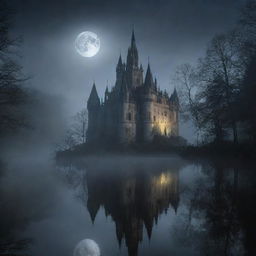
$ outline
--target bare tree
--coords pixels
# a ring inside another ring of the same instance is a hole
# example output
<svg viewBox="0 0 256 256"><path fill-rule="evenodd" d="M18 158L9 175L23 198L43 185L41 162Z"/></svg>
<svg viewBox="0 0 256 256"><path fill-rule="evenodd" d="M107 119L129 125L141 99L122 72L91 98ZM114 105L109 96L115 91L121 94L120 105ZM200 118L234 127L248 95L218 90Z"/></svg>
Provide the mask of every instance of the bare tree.
<svg viewBox="0 0 256 256"><path fill-rule="evenodd" d="M197 95L200 99L200 117L201 125L206 131L206 135L214 136L214 140L217 142L222 142L226 134L225 132L225 128L227 125L228 119L227 115L226 92L224 83L221 77L217 77L210 83L204 84L204 89Z"/></svg>
<svg viewBox="0 0 256 256"><path fill-rule="evenodd" d="M71 132L76 143L76 144L80 144L85 143L86 139L86 133L88 122L88 117L87 111L86 109L82 109L81 111L76 114L73 118L73 123L71 128Z"/></svg>
<svg viewBox="0 0 256 256"><path fill-rule="evenodd" d="M59 150L67 150L71 149L80 144L82 144L86 142L86 133L88 122L88 117L87 110L83 109L80 111L72 117L71 124L69 128L68 128L63 141L60 145L56 145Z"/></svg>
<svg viewBox="0 0 256 256"><path fill-rule="evenodd" d="M195 68L191 65L187 63L181 65L177 67L174 81L177 86L179 94L180 102L180 110L183 118L186 122L189 119L191 119L196 128L197 138L197 144L200 133L202 127L200 117L200 104L199 104L197 95L198 91L198 75Z"/></svg>
<svg viewBox="0 0 256 256"><path fill-rule="evenodd" d="M21 72L22 68L18 65L16 61L17 55L17 49L20 42L20 38L11 38L9 33L10 27L10 18L11 12L8 7L4 0L0 0L0 133L5 129L16 128L24 123L24 118L23 114L19 110L18 106L25 102L26 98L26 94L24 90L21 86L26 79Z"/></svg>
<svg viewBox="0 0 256 256"><path fill-rule="evenodd" d="M227 111L226 116L227 123L229 124L233 132L233 140L236 144L238 142L236 109L235 109L237 97L240 91L240 87L244 72L244 67L241 63L238 52L237 48L239 37L235 31L232 32L215 36L208 47L206 54L206 56L199 61L199 71L201 83L200 82L201 90L200 96L201 96L200 101L207 105L208 92L211 91L210 87L216 85L216 79L221 82L223 88L219 87L220 91L214 90L216 97L222 97L223 104L227 105L225 109ZM211 95L212 98L215 95Z"/></svg>

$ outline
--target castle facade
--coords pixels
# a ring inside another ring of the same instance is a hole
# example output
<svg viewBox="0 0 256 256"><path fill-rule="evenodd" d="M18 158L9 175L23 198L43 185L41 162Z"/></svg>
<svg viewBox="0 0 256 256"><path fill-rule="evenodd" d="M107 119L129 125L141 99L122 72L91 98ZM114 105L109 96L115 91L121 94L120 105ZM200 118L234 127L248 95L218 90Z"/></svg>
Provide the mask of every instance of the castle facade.
<svg viewBox="0 0 256 256"><path fill-rule="evenodd" d="M114 87L110 90L106 86L104 101L100 101L94 82L87 104L88 117L87 142L95 142L103 140L111 142L125 142L129 143L134 142L146 142L151 141L156 134L162 135L167 137L172 136L178 136L179 132L179 98L175 89L170 97L167 92L161 91L157 85L157 80L154 79L149 64L144 78L142 65L139 66L139 61L138 52L135 40L134 32L132 32L131 44L128 50L126 63L123 62L120 54L116 70L116 82Z"/></svg>

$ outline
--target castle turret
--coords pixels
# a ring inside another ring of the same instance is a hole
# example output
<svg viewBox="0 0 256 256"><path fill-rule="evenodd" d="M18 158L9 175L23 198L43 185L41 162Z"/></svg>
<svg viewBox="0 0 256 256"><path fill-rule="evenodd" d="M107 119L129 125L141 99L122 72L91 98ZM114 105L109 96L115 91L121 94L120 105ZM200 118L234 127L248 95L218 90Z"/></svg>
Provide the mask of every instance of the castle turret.
<svg viewBox="0 0 256 256"><path fill-rule="evenodd" d="M128 87L127 77L124 73L123 77L119 92L119 99L118 97L119 104L118 108L119 116L119 121L118 130L119 140L122 142L128 142L135 141L136 135L136 122L135 118L136 112L136 105L133 101L131 88Z"/></svg>
<svg viewBox="0 0 256 256"><path fill-rule="evenodd" d="M154 89L155 85L154 86L153 78L150 67L150 64L148 64L147 70L145 78L145 83L144 81L145 87L149 89L149 88Z"/></svg>
<svg viewBox="0 0 256 256"><path fill-rule="evenodd" d="M127 63L126 68L127 76L128 88L137 87L143 84L143 71L142 67L139 67L138 64L139 61L138 56L138 52L136 44L135 39L134 31L132 31L131 45L128 50L127 59Z"/></svg>
<svg viewBox="0 0 256 256"><path fill-rule="evenodd" d="M120 54L117 66L116 67L116 86L119 87L120 87L122 80L125 70L125 67L123 63L122 64L122 59L121 54Z"/></svg>
<svg viewBox="0 0 256 256"><path fill-rule="evenodd" d="M94 82L89 98L87 102L87 107L89 111L92 110L98 109L100 106L100 101L96 88L95 84Z"/></svg>
<svg viewBox="0 0 256 256"><path fill-rule="evenodd" d="M107 85L105 91L105 96L104 101L106 104L107 99L108 101L109 94L108 87Z"/></svg>
<svg viewBox="0 0 256 256"><path fill-rule="evenodd" d="M171 96L170 97L170 102L178 108L179 108L179 100L176 88L175 88Z"/></svg>
<svg viewBox="0 0 256 256"><path fill-rule="evenodd" d="M157 93L157 79L155 77L154 87L154 89Z"/></svg>
<svg viewBox="0 0 256 256"><path fill-rule="evenodd" d="M94 197L93 199L89 197L87 203L87 208L91 218L92 223L94 223L97 213L100 207L99 201L98 203L97 201Z"/></svg>
<svg viewBox="0 0 256 256"><path fill-rule="evenodd" d="M99 136L100 132L99 122L100 114L100 101L96 88L95 84L94 82L88 101L87 100L88 117L88 121L87 138L87 142L91 142L97 140Z"/></svg>
<svg viewBox="0 0 256 256"><path fill-rule="evenodd" d="M138 51L136 45L134 31L132 31L131 45L128 50L127 59L127 67L130 68L137 68L138 66Z"/></svg>
<svg viewBox="0 0 256 256"><path fill-rule="evenodd" d="M120 99L122 99L122 101L128 101L129 95L129 91L127 83L127 80L125 74L123 74L121 83L120 88Z"/></svg>
<svg viewBox="0 0 256 256"><path fill-rule="evenodd" d="M146 222L145 220L144 222L147 232L149 240L151 239L152 232L153 226L153 219L151 218L147 218Z"/></svg>

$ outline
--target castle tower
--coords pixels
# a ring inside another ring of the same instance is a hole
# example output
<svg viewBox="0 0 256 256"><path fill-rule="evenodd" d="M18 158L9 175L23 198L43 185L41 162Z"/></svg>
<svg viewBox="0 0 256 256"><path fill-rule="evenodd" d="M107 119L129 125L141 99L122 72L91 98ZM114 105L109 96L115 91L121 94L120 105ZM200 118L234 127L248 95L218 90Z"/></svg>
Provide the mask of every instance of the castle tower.
<svg viewBox="0 0 256 256"><path fill-rule="evenodd" d="M116 67L116 87L120 88L123 78L125 71L125 64L122 63L122 59L121 54L120 54L117 66Z"/></svg>
<svg viewBox="0 0 256 256"><path fill-rule="evenodd" d="M153 90L151 89L154 89L155 85L153 81L153 77L151 71L150 65L148 62L147 73L146 71L145 81L144 86L145 84L145 88Z"/></svg>
<svg viewBox="0 0 256 256"><path fill-rule="evenodd" d="M154 95L154 93L155 85L153 81L153 77L151 71L150 64L148 64L144 84L144 92L143 99L141 104L142 126L143 141L148 141L152 140L153 136L153 120L154 102L156 99L156 95Z"/></svg>
<svg viewBox="0 0 256 256"><path fill-rule="evenodd" d="M100 133L99 121L100 115L100 101L96 88L95 83L93 83L93 85L89 98L87 102L88 116L88 121L87 138L87 142L92 142L96 141L99 137Z"/></svg>
<svg viewBox="0 0 256 256"><path fill-rule="evenodd" d="M118 133L120 142L134 142L136 138L136 112L137 110L135 102L132 102L132 95L131 88L128 87L128 83L125 75L124 73L119 93L119 103L118 107L119 115L119 124Z"/></svg>
<svg viewBox="0 0 256 256"><path fill-rule="evenodd" d="M137 87L143 84L143 71L142 67L139 67L138 62L139 64L138 52L135 40L134 30L132 32L131 44L128 50L127 59L127 63L126 68L128 87L131 88Z"/></svg>

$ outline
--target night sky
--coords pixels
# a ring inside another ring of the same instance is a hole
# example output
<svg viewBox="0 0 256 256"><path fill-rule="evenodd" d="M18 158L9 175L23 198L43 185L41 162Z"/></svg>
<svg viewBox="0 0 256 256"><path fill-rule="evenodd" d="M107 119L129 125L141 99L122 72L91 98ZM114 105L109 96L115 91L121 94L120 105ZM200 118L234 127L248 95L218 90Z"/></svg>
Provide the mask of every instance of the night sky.
<svg viewBox="0 0 256 256"><path fill-rule="evenodd" d="M134 25L137 46L139 51L139 60L143 65L145 70L149 56L152 72L156 77L161 88L166 89L170 93L173 89L171 78L177 65L188 62L196 63L197 59L203 55L210 39L217 33L221 33L233 28L239 18L239 9L244 0L160 0L156 1L148 0L141 1L137 0L128 1L84 0L50 0L13 0L9 1L16 13L13 24L12 33L23 37L23 44L21 50L22 57L21 62L24 67L24 72L31 77L28 86L45 92L63 97L70 116L80 110L85 104L91 89L92 84L94 79L101 98L107 83L111 86L115 83L115 69L120 52L125 59L130 41L132 28ZM82 57L75 51L74 42L79 33L86 30L93 31L100 37L101 43L100 53L91 58Z"/></svg>

